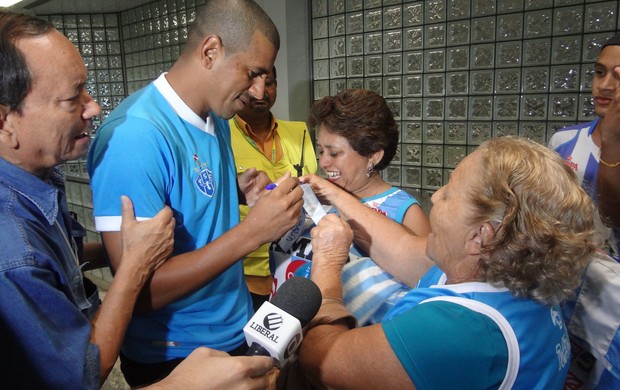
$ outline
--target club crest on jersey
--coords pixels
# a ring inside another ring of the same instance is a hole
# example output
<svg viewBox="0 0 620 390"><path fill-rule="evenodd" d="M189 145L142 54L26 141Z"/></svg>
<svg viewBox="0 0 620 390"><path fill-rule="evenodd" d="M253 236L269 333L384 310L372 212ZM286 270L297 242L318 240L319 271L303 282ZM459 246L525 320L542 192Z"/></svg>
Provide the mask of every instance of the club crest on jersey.
<svg viewBox="0 0 620 390"><path fill-rule="evenodd" d="M197 154L193 154L193 158L195 165L194 171L198 173L198 174L195 180L195 184L202 193L209 197L213 196L215 189L215 184L212 171L209 170L206 163L201 163L199 159Z"/></svg>

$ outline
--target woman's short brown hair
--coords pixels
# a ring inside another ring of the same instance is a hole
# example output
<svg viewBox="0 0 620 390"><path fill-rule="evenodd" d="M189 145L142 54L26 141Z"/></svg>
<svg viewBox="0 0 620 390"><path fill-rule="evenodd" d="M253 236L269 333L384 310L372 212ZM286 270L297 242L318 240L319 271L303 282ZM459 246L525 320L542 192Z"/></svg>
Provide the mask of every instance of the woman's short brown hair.
<svg viewBox="0 0 620 390"><path fill-rule="evenodd" d="M322 125L331 133L339 135L347 139L353 150L362 156L367 157L383 149L384 155L381 161L375 166L375 170L385 169L396 153L398 142L398 129L392 114L383 97L372 91L361 89L348 89L334 96L325 97L315 102L310 111L309 123L312 128L316 128Z"/></svg>

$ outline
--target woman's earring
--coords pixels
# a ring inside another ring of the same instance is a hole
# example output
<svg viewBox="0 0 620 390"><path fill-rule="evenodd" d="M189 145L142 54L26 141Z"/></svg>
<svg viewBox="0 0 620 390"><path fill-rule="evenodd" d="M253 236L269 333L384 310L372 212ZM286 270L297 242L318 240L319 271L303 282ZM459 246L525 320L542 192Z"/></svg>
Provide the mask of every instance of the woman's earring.
<svg viewBox="0 0 620 390"><path fill-rule="evenodd" d="M374 171L375 164L373 163L371 163L371 164L367 171L366 175L369 179L371 177Z"/></svg>

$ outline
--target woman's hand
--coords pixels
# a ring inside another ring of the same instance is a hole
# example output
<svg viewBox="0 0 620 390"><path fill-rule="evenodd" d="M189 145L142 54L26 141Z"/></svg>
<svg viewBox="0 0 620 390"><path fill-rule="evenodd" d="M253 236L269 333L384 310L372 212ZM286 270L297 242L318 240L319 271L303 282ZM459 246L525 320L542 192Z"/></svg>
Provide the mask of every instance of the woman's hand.
<svg viewBox="0 0 620 390"><path fill-rule="evenodd" d="M313 191L321 202L323 204L335 205L337 200L337 196L341 193L346 191L325 179L320 177L317 175L312 174L310 175L306 175L299 178L300 183L305 183L309 184Z"/></svg>
<svg viewBox="0 0 620 390"><path fill-rule="evenodd" d="M322 267L341 270L349 255L349 251L353 238L353 232L348 223L334 214L327 214L319 223L316 227L311 230L312 245L313 251L313 268L318 267Z"/></svg>

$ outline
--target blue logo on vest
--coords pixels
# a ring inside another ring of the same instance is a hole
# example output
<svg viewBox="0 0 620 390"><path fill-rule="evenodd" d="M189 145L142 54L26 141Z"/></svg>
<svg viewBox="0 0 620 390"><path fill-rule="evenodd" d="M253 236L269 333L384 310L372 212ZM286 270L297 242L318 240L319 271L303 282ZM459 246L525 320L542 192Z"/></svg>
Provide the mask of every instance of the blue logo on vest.
<svg viewBox="0 0 620 390"><path fill-rule="evenodd" d="M196 178L195 182L199 190L208 197L212 197L214 193L215 189L215 184L213 179L213 175L211 171L205 168L198 173L198 177Z"/></svg>

